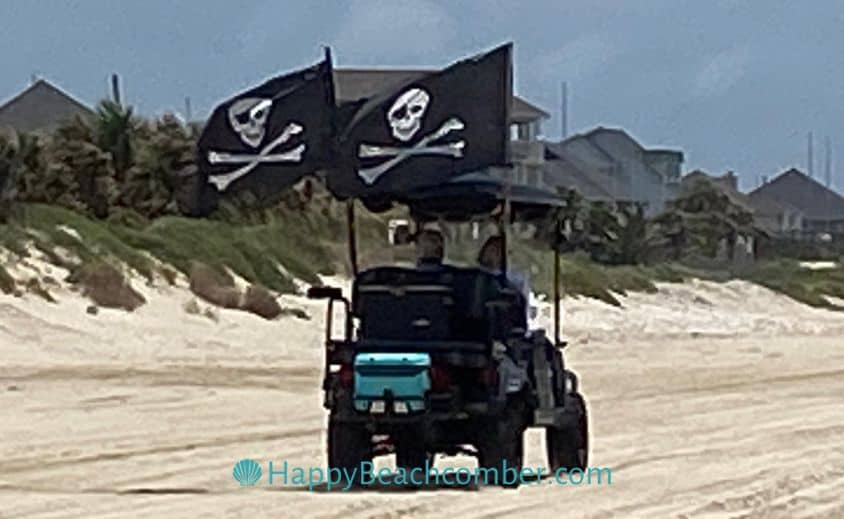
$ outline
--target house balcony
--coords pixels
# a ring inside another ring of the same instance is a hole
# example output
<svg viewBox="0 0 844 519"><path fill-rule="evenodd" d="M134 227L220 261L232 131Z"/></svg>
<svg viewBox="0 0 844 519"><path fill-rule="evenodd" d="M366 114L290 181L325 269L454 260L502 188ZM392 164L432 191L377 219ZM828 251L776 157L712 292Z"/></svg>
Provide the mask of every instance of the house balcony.
<svg viewBox="0 0 844 519"><path fill-rule="evenodd" d="M511 160L517 164L523 164L529 166L541 166L544 162L544 157L545 151L544 144L540 141L516 139L510 141L510 146Z"/></svg>

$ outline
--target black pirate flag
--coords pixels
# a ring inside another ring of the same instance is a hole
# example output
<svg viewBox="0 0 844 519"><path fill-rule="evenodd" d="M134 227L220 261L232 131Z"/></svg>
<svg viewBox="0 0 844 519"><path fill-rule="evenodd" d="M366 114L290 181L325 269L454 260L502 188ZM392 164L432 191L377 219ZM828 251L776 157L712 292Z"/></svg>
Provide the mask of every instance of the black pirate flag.
<svg viewBox="0 0 844 519"><path fill-rule="evenodd" d="M457 63L443 70L422 76L348 107L349 115L341 118L338 145L339 160L327 178L329 187L336 196L343 197L373 198L400 194L419 187L442 183L460 174L507 163L509 109L512 90L511 43L489 52Z"/></svg>
<svg viewBox="0 0 844 519"><path fill-rule="evenodd" d="M200 180L207 183L206 190L213 190L219 195L249 191L257 203L269 203L304 176L327 166L331 159L331 150L334 134L334 117L335 105L330 54L326 50L326 59L315 66L271 79L216 106L198 142Z"/></svg>

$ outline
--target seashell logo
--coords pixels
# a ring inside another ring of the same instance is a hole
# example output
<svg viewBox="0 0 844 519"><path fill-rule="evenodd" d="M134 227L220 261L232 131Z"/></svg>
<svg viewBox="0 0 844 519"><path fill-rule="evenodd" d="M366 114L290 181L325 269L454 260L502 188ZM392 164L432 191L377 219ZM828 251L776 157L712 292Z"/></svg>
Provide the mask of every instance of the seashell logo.
<svg viewBox="0 0 844 519"><path fill-rule="evenodd" d="M234 479L239 482L241 486L254 486L261 477L262 475L262 470L258 462L251 459L242 459L235 464L232 473Z"/></svg>

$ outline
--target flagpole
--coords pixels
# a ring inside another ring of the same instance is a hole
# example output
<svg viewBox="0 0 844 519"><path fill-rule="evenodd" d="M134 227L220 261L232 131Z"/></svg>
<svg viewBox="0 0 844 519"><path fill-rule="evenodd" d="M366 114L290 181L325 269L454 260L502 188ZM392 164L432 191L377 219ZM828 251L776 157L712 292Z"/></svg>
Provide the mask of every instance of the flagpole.
<svg viewBox="0 0 844 519"><path fill-rule="evenodd" d="M354 199L352 198L347 201L347 223L348 235L349 257L353 276L357 276L359 271L358 264L357 244L356 233Z"/></svg>
<svg viewBox="0 0 844 519"><path fill-rule="evenodd" d="M559 347L560 343L560 317L561 295L560 285L561 281L561 259L559 237L560 230L559 227L559 222L556 222L556 235L554 239L554 288L553 292L554 296L554 319L553 323L554 343L555 347Z"/></svg>
<svg viewBox="0 0 844 519"><path fill-rule="evenodd" d="M510 127L513 92L513 71L512 60L513 46L512 42L507 44L507 64L505 71L503 95L505 144L505 161L510 169L510 174L505 175L504 188L503 224L500 232L502 239L502 271L507 275L510 261L509 254L510 238L508 234L509 228L512 224L512 209L510 199L513 180L512 176L520 167L512 163Z"/></svg>

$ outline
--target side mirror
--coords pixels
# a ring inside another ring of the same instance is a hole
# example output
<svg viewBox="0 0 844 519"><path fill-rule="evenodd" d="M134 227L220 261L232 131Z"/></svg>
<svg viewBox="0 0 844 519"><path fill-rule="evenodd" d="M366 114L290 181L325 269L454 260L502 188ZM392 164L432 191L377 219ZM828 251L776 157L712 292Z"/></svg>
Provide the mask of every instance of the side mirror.
<svg viewBox="0 0 844 519"><path fill-rule="evenodd" d="M307 291L307 297L311 299L342 299L342 291L339 287L323 286L310 286Z"/></svg>

